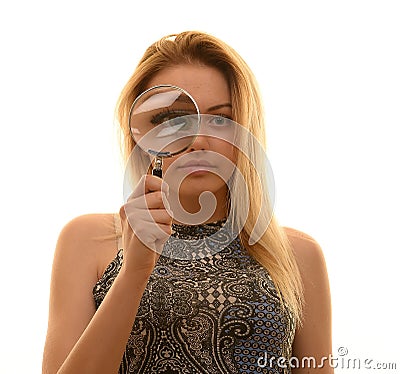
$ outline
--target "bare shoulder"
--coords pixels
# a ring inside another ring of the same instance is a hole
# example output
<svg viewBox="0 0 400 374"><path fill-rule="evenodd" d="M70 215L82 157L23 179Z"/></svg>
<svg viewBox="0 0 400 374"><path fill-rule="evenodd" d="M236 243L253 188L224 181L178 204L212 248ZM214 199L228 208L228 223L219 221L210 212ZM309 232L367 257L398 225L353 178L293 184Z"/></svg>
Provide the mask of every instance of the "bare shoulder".
<svg viewBox="0 0 400 374"><path fill-rule="evenodd" d="M320 245L315 238L306 233L296 229L288 227L284 227L285 232L292 246L297 262L300 267L309 265L310 266L314 265L315 266L321 265L325 266L325 263L323 251Z"/></svg>
<svg viewBox="0 0 400 374"><path fill-rule="evenodd" d="M284 227L285 231L291 244L303 282L305 290L305 297L310 292L320 292L316 289L320 287L326 291L323 292L329 292L329 283L327 267L323 250L318 242L310 235L301 231L292 228Z"/></svg>
<svg viewBox="0 0 400 374"><path fill-rule="evenodd" d="M57 242L57 251L63 251L62 258L67 256L76 260L83 261L87 263L91 263L96 269L99 278L106 267L115 255L118 249L117 244L117 233L115 219L115 215L111 213L109 214L87 214L76 217L69 221L62 229Z"/></svg>
<svg viewBox="0 0 400 374"><path fill-rule="evenodd" d="M57 372L55 368L59 368L89 323L96 311L93 295L93 288L103 271L106 263L117 251L115 227L113 214L89 214L74 218L64 226L59 235L54 256L50 289L49 312L48 329L43 358L44 372Z"/></svg>

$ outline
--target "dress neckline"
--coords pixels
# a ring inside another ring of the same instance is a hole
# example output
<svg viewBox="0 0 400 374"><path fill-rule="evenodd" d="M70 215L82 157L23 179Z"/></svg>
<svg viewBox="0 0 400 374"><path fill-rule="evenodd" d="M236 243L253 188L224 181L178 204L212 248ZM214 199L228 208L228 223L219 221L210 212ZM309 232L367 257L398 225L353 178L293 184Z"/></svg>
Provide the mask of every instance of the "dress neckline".
<svg viewBox="0 0 400 374"><path fill-rule="evenodd" d="M173 230L172 236L179 237L204 237L209 236L215 233L223 227L227 219L225 218L219 220L211 222L193 225L182 224L174 223L172 225L172 232Z"/></svg>

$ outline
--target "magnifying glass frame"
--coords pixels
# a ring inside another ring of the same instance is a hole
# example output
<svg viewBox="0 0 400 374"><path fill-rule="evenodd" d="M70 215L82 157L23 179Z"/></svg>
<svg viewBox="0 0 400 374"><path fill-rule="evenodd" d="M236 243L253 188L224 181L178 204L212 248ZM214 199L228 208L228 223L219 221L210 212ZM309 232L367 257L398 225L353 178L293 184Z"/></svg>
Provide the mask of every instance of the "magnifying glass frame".
<svg viewBox="0 0 400 374"><path fill-rule="evenodd" d="M195 106L197 118L197 123L200 127L200 112L197 103L191 95L185 90L180 87L174 85L164 84L153 86L147 89L137 96L130 107L128 120L129 122L129 131L131 136L136 144L135 138L132 132L131 122L131 118L133 110L135 106L141 98L149 92L157 89L168 88L172 89L177 90L188 96ZM162 167L163 163L162 159L167 157L171 157L181 153L188 149L195 139L196 137L194 134L192 141L185 147L175 152L159 152L149 149L145 151L149 154L155 157L155 164L152 170L152 174L162 178Z"/></svg>

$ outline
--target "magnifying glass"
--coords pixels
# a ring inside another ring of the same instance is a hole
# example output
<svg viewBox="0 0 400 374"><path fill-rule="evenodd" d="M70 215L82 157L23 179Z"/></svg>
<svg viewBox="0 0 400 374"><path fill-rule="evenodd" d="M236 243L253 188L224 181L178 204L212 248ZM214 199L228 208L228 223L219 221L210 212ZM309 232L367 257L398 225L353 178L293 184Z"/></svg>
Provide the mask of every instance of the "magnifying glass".
<svg viewBox="0 0 400 374"><path fill-rule="evenodd" d="M131 135L138 146L144 151L155 158L155 164L151 174L162 177L162 162L163 158L174 156L188 149L195 139L198 133L200 124L200 113L197 104L190 94L183 89L179 87L171 85L158 85L148 89L138 96L133 103L130 109L129 118L129 126Z"/></svg>

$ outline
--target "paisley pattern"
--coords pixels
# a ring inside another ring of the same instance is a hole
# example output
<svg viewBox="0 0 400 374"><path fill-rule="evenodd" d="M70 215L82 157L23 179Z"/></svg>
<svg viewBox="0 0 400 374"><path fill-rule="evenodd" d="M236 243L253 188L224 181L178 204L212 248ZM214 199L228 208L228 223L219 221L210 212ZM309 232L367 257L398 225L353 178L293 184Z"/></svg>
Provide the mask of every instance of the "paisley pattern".
<svg viewBox="0 0 400 374"><path fill-rule="evenodd" d="M290 373L290 368L284 368L281 361L290 359L295 329L294 319L287 308L282 308L273 282L267 271L250 256L237 238L228 240L220 245L221 250L215 252L216 234L224 224L224 220L214 223L195 226L173 225L174 232L164 247L164 251L151 276L144 292L120 368L119 373L167 373L171 374L190 373ZM123 264L123 253L122 248L93 288L94 300L98 308ZM164 254L172 254L175 249L184 253L186 248L191 248L190 255L171 258ZM191 243L199 248L192 252Z"/></svg>

